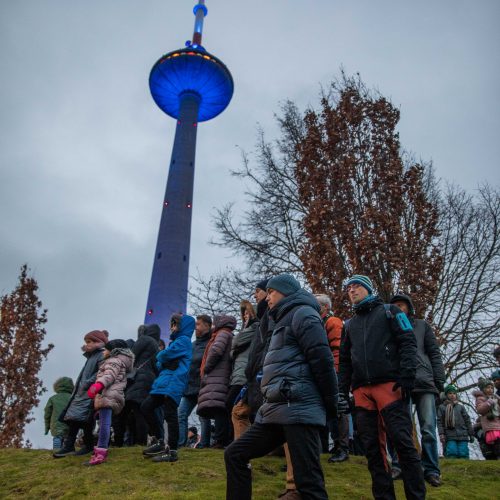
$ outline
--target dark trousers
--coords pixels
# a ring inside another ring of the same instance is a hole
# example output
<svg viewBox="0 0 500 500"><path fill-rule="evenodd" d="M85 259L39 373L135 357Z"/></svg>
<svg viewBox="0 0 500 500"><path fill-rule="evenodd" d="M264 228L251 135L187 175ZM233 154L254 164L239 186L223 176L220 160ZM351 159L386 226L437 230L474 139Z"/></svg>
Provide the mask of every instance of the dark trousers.
<svg viewBox="0 0 500 500"><path fill-rule="evenodd" d="M320 431L321 427L304 425L283 425L254 423L249 429L226 449L224 454L227 476L226 500L251 500L252 492L251 470L248 463L252 459L264 456L279 446L286 442L289 448L296 487L304 500L323 500L328 498L325 487L323 474L320 463Z"/></svg>
<svg viewBox="0 0 500 500"><path fill-rule="evenodd" d="M95 422L92 417L92 420L85 422L67 421L68 427L69 428L67 437L64 441L64 448L69 449L75 448L74 447L78 432L81 428L83 431L83 442L85 447L91 450L94 446L93 431L95 426Z"/></svg>
<svg viewBox="0 0 500 500"><path fill-rule="evenodd" d="M125 433L128 431L128 440L127 445L146 445L147 441L148 425L144 416L140 409L140 404L134 401L126 401L125 406L121 413L113 417L114 442L116 446L123 446Z"/></svg>
<svg viewBox="0 0 500 500"><path fill-rule="evenodd" d="M141 403L141 410L148 424L151 434L158 439L162 439L162 435L160 427L160 422L157 416L156 408L163 407L164 418L167 423L168 433L168 445L171 450L177 450L179 437L179 425L178 420L177 405L173 399L168 396L158 395L150 395Z"/></svg>
<svg viewBox="0 0 500 500"><path fill-rule="evenodd" d="M339 416L334 418L328 422L328 427L336 450L341 450L347 453L349 452L349 416L345 414L340 414Z"/></svg>

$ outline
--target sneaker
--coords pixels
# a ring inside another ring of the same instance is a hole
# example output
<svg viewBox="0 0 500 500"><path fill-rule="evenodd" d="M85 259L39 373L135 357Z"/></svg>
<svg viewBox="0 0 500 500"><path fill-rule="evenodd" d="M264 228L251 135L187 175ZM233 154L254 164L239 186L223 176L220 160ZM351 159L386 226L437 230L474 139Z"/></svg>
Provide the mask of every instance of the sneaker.
<svg viewBox="0 0 500 500"><path fill-rule="evenodd" d="M157 440L157 441L147 448L142 452L145 457L150 457L163 454L168 453L168 445L166 448L163 440Z"/></svg>
<svg viewBox="0 0 500 500"><path fill-rule="evenodd" d="M56 458L60 458L72 455L75 455L75 449L74 447L72 448L67 448L69 449L63 448L53 453L53 457Z"/></svg>
<svg viewBox="0 0 500 500"><path fill-rule="evenodd" d="M92 449L85 446L84 445L81 449L76 452L75 451L75 456L82 456L90 454L93 450Z"/></svg>
<svg viewBox="0 0 500 500"><path fill-rule="evenodd" d="M435 474L425 477L425 479L430 485L434 487L438 487L442 485L442 484L441 480L439 476Z"/></svg>
<svg viewBox="0 0 500 500"><path fill-rule="evenodd" d="M178 457L177 450L171 450L159 455L158 455L152 458L153 463L154 462L170 462L170 463L178 461Z"/></svg>
<svg viewBox="0 0 500 500"><path fill-rule="evenodd" d="M349 457L348 453L344 450L340 449L337 453L332 455L328 460L329 463L338 463L343 462L349 459Z"/></svg>

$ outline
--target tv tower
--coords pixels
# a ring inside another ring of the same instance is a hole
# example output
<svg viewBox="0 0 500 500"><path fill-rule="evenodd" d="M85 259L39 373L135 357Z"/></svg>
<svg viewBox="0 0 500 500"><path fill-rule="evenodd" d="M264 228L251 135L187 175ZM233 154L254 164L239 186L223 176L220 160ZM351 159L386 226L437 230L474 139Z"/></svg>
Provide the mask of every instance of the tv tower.
<svg viewBox="0 0 500 500"><path fill-rule="evenodd" d="M145 323L159 323L164 336L168 336L171 314L178 312L185 313L187 300L194 173L197 129L199 122L210 120L224 111L232 97L234 86L232 77L228 69L218 58L206 51L202 44L203 21L208 12L204 0L199 0L193 10L195 16L194 33L191 41L187 41L184 48L167 53L156 62L150 73L149 84L152 97L160 109L177 121L165 195L162 204L162 212L147 303Z"/></svg>

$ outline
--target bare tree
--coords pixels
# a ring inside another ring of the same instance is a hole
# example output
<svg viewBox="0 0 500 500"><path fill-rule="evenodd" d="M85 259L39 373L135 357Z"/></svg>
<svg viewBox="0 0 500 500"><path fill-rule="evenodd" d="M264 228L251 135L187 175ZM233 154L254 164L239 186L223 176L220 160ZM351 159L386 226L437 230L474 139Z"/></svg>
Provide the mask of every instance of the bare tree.
<svg viewBox="0 0 500 500"><path fill-rule="evenodd" d="M495 367L492 351L498 341L500 322L499 308L500 298L500 197L499 190L486 185L481 187L475 196L455 187L449 187L444 195L440 217L440 247L444 264L438 281L439 285L438 293L431 312L440 340L448 378L463 391L476 386L478 374L489 375L489 370Z"/></svg>
<svg viewBox="0 0 500 500"><path fill-rule="evenodd" d="M28 268L24 264L19 277L19 283L14 291L0 298L0 447L21 447L25 425L34 419L30 415L34 406L38 405L40 396L45 392L42 381L37 377L42 363L54 345L50 344L46 348L42 348L42 343L46 333L43 327L47 320L46 311L42 309L42 304L37 295L38 285L33 277L28 276Z"/></svg>

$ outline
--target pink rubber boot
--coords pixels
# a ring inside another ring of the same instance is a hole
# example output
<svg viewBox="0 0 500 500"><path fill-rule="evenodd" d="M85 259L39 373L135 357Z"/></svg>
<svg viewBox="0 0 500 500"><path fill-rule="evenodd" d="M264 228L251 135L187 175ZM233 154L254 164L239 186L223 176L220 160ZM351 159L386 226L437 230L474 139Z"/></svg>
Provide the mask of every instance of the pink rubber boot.
<svg viewBox="0 0 500 500"><path fill-rule="evenodd" d="M91 466L98 465L106 461L108 453L108 449L95 447L92 455L89 461L84 464L85 465Z"/></svg>

